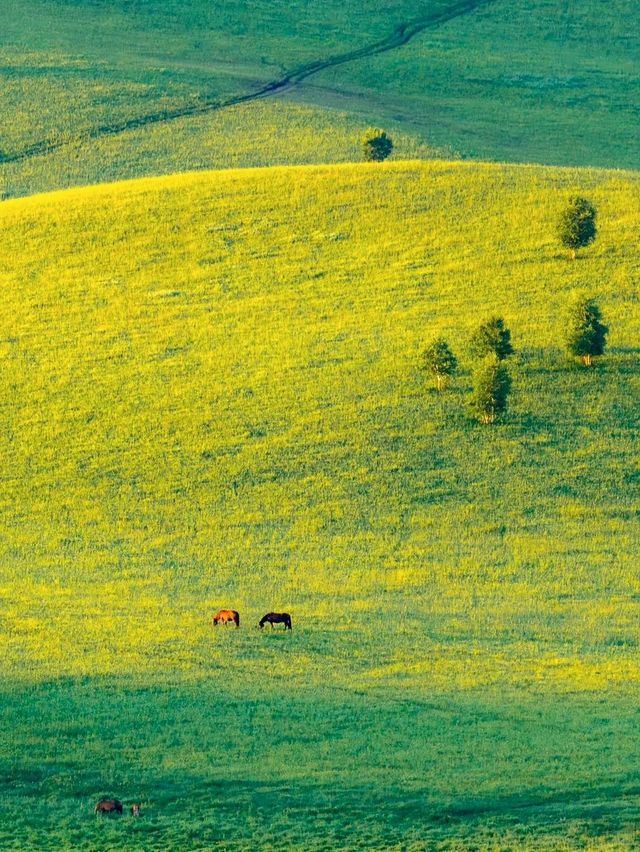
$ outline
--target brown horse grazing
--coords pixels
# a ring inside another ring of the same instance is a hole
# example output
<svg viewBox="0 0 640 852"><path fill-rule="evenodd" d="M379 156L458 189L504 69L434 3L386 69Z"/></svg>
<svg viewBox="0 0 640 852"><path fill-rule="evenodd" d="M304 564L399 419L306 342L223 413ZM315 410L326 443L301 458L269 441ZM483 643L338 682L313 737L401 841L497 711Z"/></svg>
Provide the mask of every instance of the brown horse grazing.
<svg viewBox="0 0 640 852"><path fill-rule="evenodd" d="M114 813L123 814L123 803L116 799L101 799L96 805L94 811L96 814L100 813L104 814L109 813Z"/></svg>
<svg viewBox="0 0 640 852"><path fill-rule="evenodd" d="M217 612L213 619L213 626L217 626L219 622L223 624L234 623L238 629L240 625L240 617L238 612L233 610L224 610L224 609Z"/></svg>
<svg viewBox="0 0 640 852"><path fill-rule="evenodd" d="M140 815L140 811L141 807L139 803L135 803L131 805L130 811L132 816L135 817L139 817Z"/></svg>
<svg viewBox="0 0 640 852"><path fill-rule="evenodd" d="M266 623L270 623L273 629L274 624L280 623L284 623L285 629L292 630L292 625L291 616L287 613L281 613L269 612L259 621L259 627L263 628Z"/></svg>

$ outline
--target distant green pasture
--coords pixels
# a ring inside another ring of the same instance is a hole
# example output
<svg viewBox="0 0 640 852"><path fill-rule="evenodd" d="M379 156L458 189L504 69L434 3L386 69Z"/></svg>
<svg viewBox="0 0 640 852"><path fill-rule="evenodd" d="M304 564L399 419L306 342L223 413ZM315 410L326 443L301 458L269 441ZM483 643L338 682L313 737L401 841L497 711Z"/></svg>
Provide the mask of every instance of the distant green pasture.
<svg viewBox="0 0 640 852"><path fill-rule="evenodd" d="M243 109L241 121L228 114L176 121L102 138L100 132L131 121L253 92L292 69L379 42L404 23L450 8L444 0L418 3L277 3L267 0L252 3L158 2L139 4L0 0L0 156L11 157L35 144L68 141L69 146L44 157L0 168L0 178L10 195L27 194L67 185L196 168L358 160L357 140L366 123L383 123L400 138L400 156L430 156L444 149L465 156L492 160L636 168L639 162L640 26L635 0L577 3L543 0L515 4L495 0L415 36L411 43L372 58L363 58L316 74L277 98L280 105L252 104ZM264 132L277 123L275 136Z"/></svg>
<svg viewBox="0 0 640 852"><path fill-rule="evenodd" d="M359 102L363 111L376 112L432 144L446 144L470 157L493 160L639 168L640 162L640 14L636 0L616 0L612 3L535 0L513 3L499 0L422 35L401 50L322 73L311 82L318 103L344 106ZM309 99L309 93L299 92L299 99Z"/></svg>
<svg viewBox="0 0 640 852"><path fill-rule="evenodd" d="M400 22L419 13L447 6L446 0L430 0L418 7L406 0L396 0L383 6L371 0L351 7L336 0L318 5L260 0L248 7L246 3L161 0L140 4L120 3L62 2L46 0L0 0L0 12L4 24L0 40L0 64L2 84L0 99L0 151L9 154L43 138L73 137L98 124L111 125L125 118L202 100L249 92L293 67L380 40Z"/></svg>

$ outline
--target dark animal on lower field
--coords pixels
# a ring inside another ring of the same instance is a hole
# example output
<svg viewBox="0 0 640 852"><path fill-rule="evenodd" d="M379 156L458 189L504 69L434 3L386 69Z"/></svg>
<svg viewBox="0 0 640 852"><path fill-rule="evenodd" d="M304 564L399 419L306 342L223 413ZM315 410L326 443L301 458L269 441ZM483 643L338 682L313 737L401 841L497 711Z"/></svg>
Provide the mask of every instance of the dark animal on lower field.
<svg viewBox="0 0 640 852"><path fill-rule="evenodd" d="M224 610L224 609L217 612L213 619L213 625L216 626L220 623L222 624L235 623L237 629L240 625L240 617L238 612L233 610Z"/></svg>
<svg viewBox="0 0 640 852"><path fill-rule="evenodd" d="M140 804L136 803L135 803L133 804L132 804L130 809L131 813L132 816L136 817L140 816L140 808L141 808Z"/></svg>
<svg viewBox="0 0 640 852"><path fill-rule="evenodd" d="M272 627L278 623L284 623L285 629L292 630L292 625L291 616L287 613L281 613L269 612L259 621L259 627L263 628L266 623L270 623Z"/></svg>
<svg viewBox="0 0 640 852"><path fill-rule="evenodd" d="M96 805L94 811L96 814L100 813L104 814L109 813L114 813L123 814L123 803L116 799L101 799Z"/></svg>

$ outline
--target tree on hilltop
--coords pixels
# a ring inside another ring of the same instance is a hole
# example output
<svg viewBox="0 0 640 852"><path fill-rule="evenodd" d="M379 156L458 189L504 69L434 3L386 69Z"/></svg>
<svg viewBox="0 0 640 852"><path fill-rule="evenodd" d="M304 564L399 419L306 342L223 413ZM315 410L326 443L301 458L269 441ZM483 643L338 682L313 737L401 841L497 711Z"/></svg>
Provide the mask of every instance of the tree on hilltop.
<svg viewBox="0 0 640 852"><path fill-rule="evenodd" d="M471 337L469 346L473 357L482 358L493 353L499 361L513 354L510 332L505 326L503 319L495 316L480 324Z"/></svg>
<svg viewBox="0 0 640 852"><path fill-rule="evenodd" d="M597 232L596 221L597 210L588 199L579 196L570 199L568 206L561 215L558 226L558 235L561 243L570 253L570 257L575 261L577 250L588 246L595 240Z"/></svg>
<svg viewBox="0 0 640 852"><path fill-rule="evenodd" d="M365 132L362 138L362 147L365 160L370 162L377 161L382 161L388 158L392 151L393 147L393 143L391 139L384 130L377 128L368 128Z"/></svg>
<svg viewBox="0 0 640 852"><path fill-rule="evenodd" d="M494 353L486 357L475 372L473 391L469 401L469 408L473 416L483 424L492 424L507 410L507 401L511 388L511 378L506 367Z"/></svg>
<svg viewBox="0 0 640 852"><path fill-rule="evenodd" d="M574 357L579 357L585 366L592 366L594 358L600 356L604 353L609 328L603 324L601 311L593 299L583 294L578 294L568 308L565 326L565 341L568 352Z"/></svg>
<svg viewBox="0 0 640 852"><path fill-rule="evenodd" d="M425 350L422 357L423 367L435 377L436 385L438 391L443 390L452 376L456 373L458 363L457 359L451 350L447 342L442 338L438 338L431 343Z"/></svg>

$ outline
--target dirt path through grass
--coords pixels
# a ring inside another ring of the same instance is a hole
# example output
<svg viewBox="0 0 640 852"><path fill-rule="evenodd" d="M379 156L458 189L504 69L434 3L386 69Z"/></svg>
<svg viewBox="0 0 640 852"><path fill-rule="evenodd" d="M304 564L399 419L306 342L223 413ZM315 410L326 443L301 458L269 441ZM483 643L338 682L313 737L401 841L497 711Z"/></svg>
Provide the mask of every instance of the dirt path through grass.
<svg viewBox="0 0 640 852"><path fill-rule="evenodd" d="M235 95L223 100L207 98L173 109L169 109L131 118L115 124L100 125L72 139L53 140L42 140L26 147L22 150L11 154L0 153L0 165L21 162L56 151L68 145L117 135L151 125L166 123L179 119L219 111L242 104L274 96L296 87L309 78L329 69L378 55L404 46L418 35L496 1L494 0L461 0L444 10L432 13L398 25L385 39L358 49L299 66L286 73L280 78L268 82L256 91L242 95Z"/></svg>

